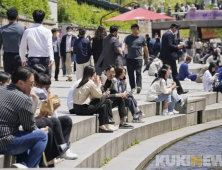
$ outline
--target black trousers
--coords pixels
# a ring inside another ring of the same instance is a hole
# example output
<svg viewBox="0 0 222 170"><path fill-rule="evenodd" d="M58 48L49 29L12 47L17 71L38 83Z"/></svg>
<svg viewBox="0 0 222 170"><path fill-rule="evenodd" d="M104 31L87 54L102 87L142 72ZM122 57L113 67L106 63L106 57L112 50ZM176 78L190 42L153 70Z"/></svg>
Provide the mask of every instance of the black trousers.
<svg viewBox="0 0 222 170"><path fill-rule="evenodd" d="M46 74L48 74L51 78L51 70L48 66L50 61L50 58L48 57L29 57L28 60L28 67L29 65L32 69L33 68L35 64L42 64L46 69Z"/></svg>
<svg viewBox="0 0 222 170"><path fill-rule="evenodd" d="M112 102L112 108L118 107L118 110L120 118L121 119L125 118L127 115L125 107L125 103L124 99L120 98L115 98L117 97L113 98L110 98L110 99Z"/></svg>
<svg viewBox="0 0 222 170"><path fill-rule="evenodd" d="M61 116L57 118L52 117L50 118L52 122L53 128L52 128L55 135L55 136L57 143L57 144L62 145L60 144L68 143L69 141L70 136L72 128L72 119L70 117L66 116Z"/></svg>
<svg viewBox="0 0 222 170"><path fill-rule="evenodd" d="M88 115L99 114L99 125L101 126L107 124L108 124L109 120L110 117L114 117L112 115L112 104L111 100L102 98L100 99L95 99L91 101L89 105L80 105L74 104L74 110L73 110L76 115Z"/></svg>
<svg viewBox="0 0 222 170"><path fill-rule="evenodd" d="M141 76L142 66L143 60L141 59L135 60L137 59L128 59L127 57L126 61L127 65L127 70L129 78L129 82L130 82L131 89L135 88L137 84L137 87L141 87L142 89L142 74ZM136 72L136 83L135 81L135 77L134 72Z"/></svg>
<svg viewBox="0 0 222 170"><path fill-rule="evenodd" d="M55 53L54 54L55 68L55 74L54 78L57 79L58 79L59 71L60 61L60 57L58 52L57 52Z"/></svg>
<svg viewBox="0 0 222 170"><path fill-rule="evenodd" d="M167 61L163 63L166 64L167 64L171 66L172 74L172 76L175 83L176 81L177 86L179 86L177 89L178 92L182 92L183 90L183 89L180 83L178 76L177 65L175 60L173 61L167 62Z"/></svg>
<svg viewBox="0 0 222 170"><path fill-rule="evenodd" d="M19 53L4 52L3 57L3 61L4 71L8 73L12 74L12 72L16 69L21 66L21 57L20 59Z"/></svg>
<svg viewBox="0 0 222 170"><path fill-rule="evenodd" d="M59 145L57 143L55 138L55 134L53 132L52 128L51 129L50 124L52 127L52 122L49 119L45 118L37 118L39 119L35 119L36 123L36 126L39 128L43 128L47 126L49 127L48 140L47 145L45 150L45 154L47 161L48 162L59 156L62 152Z"/></svg>

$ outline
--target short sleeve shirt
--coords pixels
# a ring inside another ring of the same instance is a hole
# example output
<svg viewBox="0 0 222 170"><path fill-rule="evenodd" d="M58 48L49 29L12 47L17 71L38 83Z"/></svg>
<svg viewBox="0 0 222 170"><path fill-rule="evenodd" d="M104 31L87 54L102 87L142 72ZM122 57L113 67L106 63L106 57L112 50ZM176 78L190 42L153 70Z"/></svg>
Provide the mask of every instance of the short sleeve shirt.
<svg viewBox="0 0 222 170"><path fill-rule="evenodd" d="M132 36L134 35L129 35L125 38L124 42L127 46L128 50L128 53L127 58L132 59L142 59L142 48L145 46L147 46L146 41L144 37L139 35L136 37Z"/></svg>

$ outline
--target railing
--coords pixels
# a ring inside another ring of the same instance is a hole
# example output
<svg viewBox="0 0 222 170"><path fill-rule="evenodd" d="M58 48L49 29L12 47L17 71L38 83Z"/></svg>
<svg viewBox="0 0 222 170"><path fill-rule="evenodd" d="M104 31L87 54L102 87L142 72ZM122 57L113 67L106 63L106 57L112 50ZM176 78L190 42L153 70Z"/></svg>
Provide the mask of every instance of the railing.
<svg viewBox="0 0 222 170"><path fill-rule="evenodd" d="M82 3L86 3L90 5L93 5L99 8L104 8L106 10L112 11L122 6L118 5L120 4L113 3L103 0L78 0L78 2ZM122 8L120 11L122 13L127 12L130 10L127 8Z"/></svg>

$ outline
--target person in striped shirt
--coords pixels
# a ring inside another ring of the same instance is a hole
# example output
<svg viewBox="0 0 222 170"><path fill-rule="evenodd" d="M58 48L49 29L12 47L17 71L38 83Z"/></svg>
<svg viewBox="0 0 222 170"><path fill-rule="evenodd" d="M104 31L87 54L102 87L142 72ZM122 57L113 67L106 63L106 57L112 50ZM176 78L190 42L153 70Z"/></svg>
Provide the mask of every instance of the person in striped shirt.
<svg viewBox="0 0 222 170"><path fill-rule="evenodd" d="M0 86L0 105L1 111L0 118L0 154L9 155L17 155L17 163L13 167L23 168L26 167L30 168L34 168L38 167L41 158L46 146L48 138L47 139L48 128L38 129L36 126L34 119L34 115L32 109L32 103L29 97L31 90L34 85L34 79L33 70L27 67L19 67L12 75L12 83L7 86ZM18 128L22 125L23 131Z"/></svg>

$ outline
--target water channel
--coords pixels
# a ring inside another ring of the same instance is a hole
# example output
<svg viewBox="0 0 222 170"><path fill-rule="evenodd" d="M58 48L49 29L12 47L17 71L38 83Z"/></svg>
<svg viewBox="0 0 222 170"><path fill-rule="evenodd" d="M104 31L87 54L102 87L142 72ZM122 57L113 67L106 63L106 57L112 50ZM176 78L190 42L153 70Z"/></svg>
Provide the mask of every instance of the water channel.
<svg viewBox="0 0 222 170"><path fill-rule="evenodd" d="M209 170L213 169L222 170L222 126L217 128L212 129L187 137L182 140L177 142L164 150L157 155L143 170L189 170L193 169L202 170Z"/></svg>

